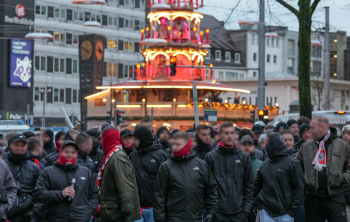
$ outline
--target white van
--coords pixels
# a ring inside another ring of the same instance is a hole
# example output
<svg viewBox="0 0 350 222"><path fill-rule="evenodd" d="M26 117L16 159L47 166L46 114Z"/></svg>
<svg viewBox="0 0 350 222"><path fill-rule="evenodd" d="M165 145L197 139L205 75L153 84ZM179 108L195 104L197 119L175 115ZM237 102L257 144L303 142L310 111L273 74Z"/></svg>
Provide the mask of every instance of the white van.
<svg viewBox="0 0 350 222"><path fill-rule="evenodd" d="M312 117L321 116L327 117L328 118L331 125L336 126L341 128L345 123L346 122L346 118L349 114L350 116L350 111L345 111L331 110L329 111L313 111L312 113ZM300 117L299 113L293 113L288 115L284 115L276 116L275 118L270 124L274 126L279 122L286 122L290 119L294 119L296 120Z"/></svg>
<svg viewBox="0 0 350 222"><path fill-rule="evenodd" d="M6 134L11 131L14 131L18 133L19 134L21 134L29 130L29 126L24 124L25 123L21 120L0 120L0 134L2 134L4 138L6 138Z"/></svg>

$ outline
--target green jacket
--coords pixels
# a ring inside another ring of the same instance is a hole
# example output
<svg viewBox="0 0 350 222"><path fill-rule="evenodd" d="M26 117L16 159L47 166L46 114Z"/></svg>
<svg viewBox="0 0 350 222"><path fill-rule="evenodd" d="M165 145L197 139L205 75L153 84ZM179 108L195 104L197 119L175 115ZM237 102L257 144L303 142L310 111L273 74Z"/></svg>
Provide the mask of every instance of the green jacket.
<svg viewBox="0 0 350 222"><path fill-rule="evenodd" d="M322 169L326 171L328 195L332 196L343 193L343 185L350 182L350 146L346 142L341 139L337 138L336 129L330 128L332 133L329 139L331 142L328 149L327 156L327 167ZM318 195L318 172L314 168L314 164L312 164L314 158L318 149L318 145L314 140L304 143L303 143L296 157L300 162L303 169L306 187L307 194Z"/></svg>
<svg viewBox="0 0 350 222"><path fill-rule="evenodd" d="M101 188L101 200L100 207L101 221L105 222L117 222L121 221L121 213L123 212L127 213L129 212L131 216L131 220L133 221L141 218L139 201L137 185L133 168L128 156L122 149L114 154L108 162L104 169L100 186Z"/></svg>
<svg viewBox="0 0 350 222"><path fill-rule="evenodd" d="M263 161L256 159L256 157L254 156L252 157L251 158L251 164L253 172L253 176L255 179L255 177L263 162Z"/></svg>

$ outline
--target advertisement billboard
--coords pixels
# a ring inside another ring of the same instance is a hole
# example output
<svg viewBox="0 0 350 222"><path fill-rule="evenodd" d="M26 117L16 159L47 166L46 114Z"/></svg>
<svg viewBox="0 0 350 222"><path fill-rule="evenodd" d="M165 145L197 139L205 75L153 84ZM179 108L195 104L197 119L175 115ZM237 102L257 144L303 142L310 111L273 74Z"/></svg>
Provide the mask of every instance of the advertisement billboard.
<svg viewBox="0 0 350 222"><path fill-rule="evenodd" d="M10 50L10 79L9 77L10 83L10 87L19 87L26 88L31 87L32 67L32 41L30 40L15 39L11 39Z"/></svg>

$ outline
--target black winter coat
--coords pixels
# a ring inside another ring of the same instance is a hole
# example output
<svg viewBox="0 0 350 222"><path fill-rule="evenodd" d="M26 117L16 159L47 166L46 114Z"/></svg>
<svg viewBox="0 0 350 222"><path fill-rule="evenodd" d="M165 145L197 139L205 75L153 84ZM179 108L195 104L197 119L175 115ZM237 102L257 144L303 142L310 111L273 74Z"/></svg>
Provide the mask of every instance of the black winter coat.
<svg viewBox="0 0 350 222"><path fill-rule="evenodd" d="M303 202L304 188L304 182L302 169L299 161L292 157L289 150L285 149L266 159L263 163L255 178L255 182L254 197L256 197L257 195L258 209L263 209L272 217L277 217L285 214L289 214L293 217L297 214Z"/></svg>
<svg viewBox="0 0 350 222"><path fill-rule="evenodd" d="M198 157L203 160L205 159L206 154L214 150L215 150L216 146L215 147L211 146L208 144L203 143L197 135L196 134L197 145L193 148L194 154Z"/></svg>
<svg viewBox="0 0 350 222"><path fill-rule="evenodd" d="M136 150L132 153L130 157L130 161L133 165L137 183L140 205L142 207L152 207L154 202L154 187L158 170L161 164L168 159L168 154L164 152L159 142L155 142L151 146L143 149Z"/></svg>
<svg viewBox="0 0 350 222"><path fill-rule="evenodd" d="M10 150L8 157L5 161L8 165L15 180L17 188L17 196L15 201L11 209L7 213L8 218L13 218L21 215L31 210L38 212L41 207L41 205L34 202L33 197L33 192L37 181L39 177L40 173L39 167L25 156L18 157L17 155L13 155Z"/></svg>
<svg viewBox="0 0 350 222"><path fill-rule="evenodd" d="M203 209L204 207L208 214L217 214L218 202L217 185L215 179L208 166L204 161L196 157L193 151L190 155L177 158L172 155L169 160L163 163L158 171L155 189L155 195L156 201L153 206L154 218L156 222L182 222L186 221L195 222L201 222Z"/></svg>
<svg viewBox="0 0 350 222"><path fill-rule="evenodd" d="M45 167L51 166L58 160L59 156L59 152L57 149L55 152L51 153L47 156L45 158L46 162Z"/></svg>
<svg viewBox="0 0 350 222"><path fill-rule="evenodd" d="M253 201L253 189L254 191L253 173L251 165L251 157L244 153L238 148L227 148L220 146L215 150L209 153L205 158L205 160L212 172L218 185L218 195L219 199L218 204L218 211L223 214L236 214L242 211L249 212Z"/></svg>
<svg viewBox="0 0 350 222"><path fill-rule="evenodd" d="M98 193L97 188L93 174L89 169L78 165L64 166L57 162L52 166L45 168L39 178L35 188L34 195L35 199L40 202L46 204L45 213L47 222L87 222L90 220L91 216L98 206ZM74 176L76 180L74 188L75 190L75 195L72 203L69 203L62 193L63 190L71 184L71 183Z"/></svg>
<svg viewBox="0 0 350 222"><path fill-rule="evenodd" d="M105 156L104 152L99 148L94 146L89 156L92 160L94 164L94 169L93 171L94 173L98 173L101 167L103 160Z"/></svg>
<svg viewBox="0 0 350 222"><path fill-rule="evenodd" d="M130 156L135 149L133 148L135 147L129 148L125 148L127 147L122 146L125 153L130 157Z"/></svg>
<svg viewBox="0 0 350 222"><path fill-rule="evenodd" d="M56 151L56 145L54 141L53 140L49 142L44 144L43 149L44 147L44 149L47 153L47 155Z"/></svg>
<svg viewBox="0 0 350 222"><path fill-rule="evenodd" d="M83 166L89 169L90 169L93 173L95 169L95 165L91 158L83 151L80 149L78 149L78 153L77 162L78 165Z"/></svg>
<svg viewBox="0 0 350 222"><path fill-rule="evenodd" d="M163 142L160 142L161 145L164 151L169 155L173 154L172 153L172 145L167 141Z"/></svg>

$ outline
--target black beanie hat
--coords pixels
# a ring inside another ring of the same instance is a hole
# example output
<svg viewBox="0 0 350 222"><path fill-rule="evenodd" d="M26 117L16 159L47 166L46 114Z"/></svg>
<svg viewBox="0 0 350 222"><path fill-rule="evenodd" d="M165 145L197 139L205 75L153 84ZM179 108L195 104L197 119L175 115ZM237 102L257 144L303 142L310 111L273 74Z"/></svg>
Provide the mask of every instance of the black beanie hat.
<svg viewBox="0 0 350 222"><path fill-rule="evenodd" d="M152 145L154 141L152 131L147 128L143 126L140 126L142 127L136 129L133 133L133 136L139 140L140 142L139 146L134 148L139 149L146 148Z"/></svg>
<svg viewBox="0 0 350 222"><path fill-rule="evenodd" d="M101 134L97 129L90 129L85 132L90 135L90 136L95 138L99 138Z"/></svg>
<svg viewBox="0 0 350 222"><path fill-rule="evenodd" d="M239 132L239 139L240 141L242 137L246 135L251 135L249 136L253 137L252 132L248 129L241 129Z"/></svg>
<svg viewBox="0 0 350 222"><path fill-rule="evenodd" d="M36 137L35 134L31 131L27 131L23 133L24 137L25 135L28 140L30 137Z"/></svg>
<svg viewBox="0 0 350 222"><path fill-rule="evenodd" d="M45 130L43 134L49 136L52 140L54 136L54 132L52 130L48 129L46 130Z"/></svg>
<svg viewBox="0 0 350 222"><path fill-rule="evenodd" d="M278 131L282 128L284 130L288 130L289 128L289 126L284 122L279 122L274 129L273 132L280 132Z"/></svg>
<svg viewBox="0 0 350 222"><path fill-rule="evenodd" d="M60 131L58 132L57 132L55 136L55 140L58 141L60 137L65 135L65 132L64 131Z"/></svg>
<svg viewBox="0 0 350 222"><path fill-rule="evenodd" d="M304 123L300 126L299 131L299 132L300 138L305 130L309 130L310 128L309 124L308 123Z"/></svg>
<svg viewBox="0 0 350 222"><path fill-rule="evenodd" d="M210 128L211 138L215 138L215 134L216 134L215 130L211 127Z"/></svg>
<svg viewBox="0 0 350 222"><path fill-rule="evenodd" d="M288 120L287 123L288 127L291 127L291 125L296 124L298 124L296 120L292 119Z"/></svg>
<svg viewBox="0 0 350 222"><path fill-rule="evenodd" d="M164 131L167 131L169 133L168 129L166 127L162 126L163 127L159 127L156 133L156 135L159 139L159 135Z"/></svg>
<svg viewBox="0 0 350 222"><path fill-rule="evenodd" d="M180 131L179 129L175 129L171 132L174 134Z"/></svg>

